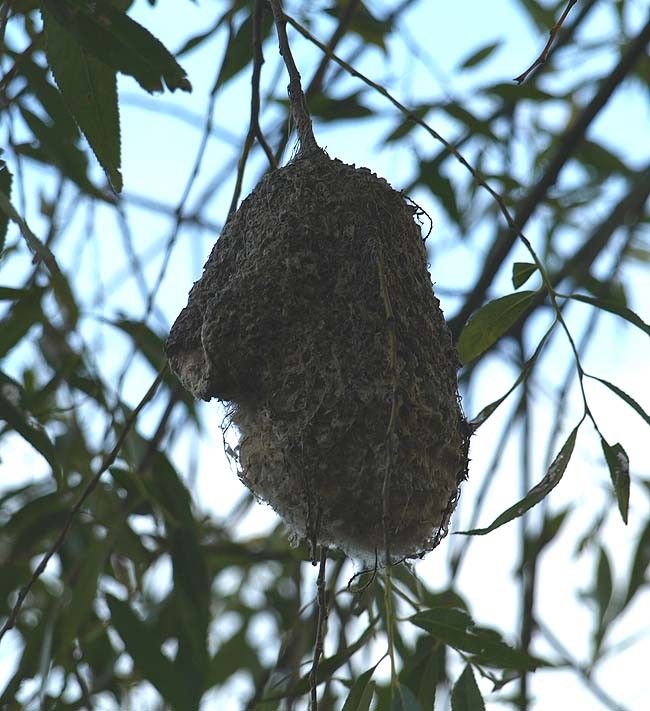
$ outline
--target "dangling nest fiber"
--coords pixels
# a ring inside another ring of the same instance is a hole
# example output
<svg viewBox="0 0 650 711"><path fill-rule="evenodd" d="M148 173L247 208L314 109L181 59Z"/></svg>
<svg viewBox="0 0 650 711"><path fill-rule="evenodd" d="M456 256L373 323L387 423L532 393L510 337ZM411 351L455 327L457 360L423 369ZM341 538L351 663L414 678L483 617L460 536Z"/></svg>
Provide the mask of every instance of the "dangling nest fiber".
<svg viewBox="0 0 650 711"><path fill-rule="evenodd" d="M188 391L205 400L215 397L233 403L233 420L241 434L239 453L242 481L280 514L296 536L368 559L381 554L388 543L391 557L415 557L433 548L445 531L467 463L467 433L457 394L457 357L427 271L426 254L412 206L384 180L365 170L321 155L300 158L265 177L227 223L168 338L168 356L172 368Z"/></svg>

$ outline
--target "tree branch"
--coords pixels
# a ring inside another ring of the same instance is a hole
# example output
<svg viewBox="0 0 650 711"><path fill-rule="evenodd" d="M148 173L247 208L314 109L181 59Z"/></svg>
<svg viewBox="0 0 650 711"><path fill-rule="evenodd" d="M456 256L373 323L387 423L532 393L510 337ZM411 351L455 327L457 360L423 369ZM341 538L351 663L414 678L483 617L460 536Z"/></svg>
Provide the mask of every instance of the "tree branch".
<svg viewBox="0 0 650 711"><path fill-rule="evenodd" d="M318 146L313 133L312 123L307 103L301 84L301 78L291 51L286 30L287 18L282 9L280 0L269 0L273 11L277 30L280 49L280 53L283 59L290 77L288 92L300 145L297 156L304 156L310 154L323 154L322 149Z"/></svg>
<svg viewBox="0 0 650 711"><path fill-rule="evenodd" d="M557 35L573 6L576 4L577 0L570 0L567 6L559 19L551 29L549 34L549 38L544 48L536 60L532 63L528 69L513 79L518 84L522 84L534 70L546 63L551 49Z"/></svg>
<svg viewBox="0 0 650 711"><path fill-rule="evenodd" d="M594 119L603 108L616 89L644 55L646 46L650 40L650 19L635 39L630 42L617 67L603 79L599 89L593 98L568 128L560 140L545 172L516 207L514 211L514 224L500 231L491 248L483 260L484 264L483 270L476 281L475 286L458 313L448 323L456 340L469 317L481 304L486 291L492 282L515 243L517 237L537 207L545 198L549 189L556 181L560 172L582 142L588 128Z"/></svg>

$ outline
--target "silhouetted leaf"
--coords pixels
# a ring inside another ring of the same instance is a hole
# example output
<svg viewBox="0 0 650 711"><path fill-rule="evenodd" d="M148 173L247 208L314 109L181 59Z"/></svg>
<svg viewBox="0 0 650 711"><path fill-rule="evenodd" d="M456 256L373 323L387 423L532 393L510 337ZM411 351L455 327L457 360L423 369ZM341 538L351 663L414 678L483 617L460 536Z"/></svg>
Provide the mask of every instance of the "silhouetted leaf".
<svg viewBox="0 0 650 711"><path fill-rule="evenodd" d="M45 429L27 412L20 405L21 387L2 372L0 374L0 421L4 420L7 424L44 457L50 466L57 481L61 482L63 474L56 450Z"/></svg>
<svg viewBox="0 0 650 711"><path fill-rule="evenodd" d="M360 100L363 94L359 90L345 96L338 98L329 97L322 93L320 93L309 101L310 114L324 121L332 121L348 119L359 119L375 115L373 110L362 104Z"/></svg>
<svg viewBox="0 0 650 711"><path fill-rule="evenodd" d="M4 161L0 159L0 189L9 199L11 195L12 176ZM0 254L3 251L8 227L9 217L5 214L3 210L0 210Z"/></svg>
<svg viewBox="0 0 650 711"><path fill-rule="evenodd" d="M220 645L210 662L207 681L206 685L210 688L225 683L228 678L243 668L254 674L258 673L261 669L261 665L256 653L247 641L247 627L242 627L239 631Z"/></svg>
<svg viewBox="0 0 650 711"><path fill-rule="evenodd" d="M537 87L533 82L529 82L519 85L508 82L502 82L482 88L481 93L497 97L507 104L514 104L523 100L530 100L540 104L546 101L556 100L558 97Z"/></svg>
<svg viewBox="0 0 650 711"><path fill-rule="evenodd" d="M537 271L537 265L532 263L518 262L513 263L512 282L515 289L519 288L528 281L531 275Z"/></svg>
<svg viewBox="0 0 650 711"><path fill-rule="evenodd" d="M539 556L546 546L550 544L558 534L572 509L569 506L554 514L545 513L543 523L540 531L534 535L526 535L524 542L524 548L522 552L522 560L517 570L521 574L527 566Z"/></svg>
<svg viewBox="0 0 650 711"><path fill-rule="evenodd" d="M533 297L538 293L535 291L524 291L499 298L484 305L472 316L460 335L457 346L458 353L463 363L468 363L476 358L493 345L527 310Z"/></svg>
<svg viewBox="0 0 650 711"><path fill-rule="evenodd" d="M191 91L191 85L186 77L186 73L163 44L148 31L117 8L108 3L86 3L79 0L42 0L43 5L60 25L73 35L80 46L113 69L134 77L141 87L150 92L164 91L164 86L173 91L178 88L184 91Z"/></svg>
<svg viewBox="0 0 650 711"><path fill-rule="evenodd" d="M550 31L554 24L556 19L552 10L550 10L542 3L535 0L519 0L519 4L525 9L528 15L535 25L542 33Z"/></svg>
<svg viewBox="0 0 650 711"><path fill-rule="evenodd" d="M9 52L10 56L16 61L20 55L20 73L26 80L25 92L33 96L42 107L58 130L68 140L74 142L80 137L79 130L72 117L59 90L49 80L49 67L42 66L29 57L13 52Z"/></svg>
<svg viewBox="0 0 650 711"><path fill-rule="evenodd" d="M155 372L159 371L166 362L165 349L166 334L159 334L144 322L126 318L120 318L114 321L107 322L127 334L132 340L135 348L149 363ZM168 388L173 391L175 398L184 405L189 415L195 423L199 425L196 401L191 394L182 388L175 376L168 370L163 377L163 381Z"/></svg>
<svg viewBox="0 0 650 711"><path fill-rule="evenodd" d="M624 606L627 606L635 596L639 590L646 582L646 574L650 561L650 521L648 521L638 540L636 549L633 556L633 559Z"/></svg>
<svg viewBox="0 0 650 711"><path fill-rule="evenodd" d="M629 464L629 458L627 454L620 443L609 445L601 436L601 444L603 451L609 470L611 479L615 492L620 513L625 524L628 524L628 518L630 487Z"/></svg>
<svg viewBox="0 0 650 711"><path fill-rule="evenodd" d="M404 659L403 666L399 676L400 682L405 684L415 695L423 709L429 711L433 709L435 704L437 686L446 679L446 646L426 635L420 635L417 640L415 652Z"/></svg>
<svg viewBox="0 0 650 711"><path fill-rule="evenodd" d="M74 37L44 10L42 14L47 41L48 60L54 76L70 110L85 136L114 189L118 192L122 189L122 177L120 173L120 131L115 70L100 61L87 49L78 44Z"/></svg>
<svg viewBox="0 0 650 711"><path fill-rule="evenodd" d="M355 642L352 643L335 655L328 657L322 659L319 665L318 672L318 676L319 684L332 677L335 672L343 665L348 662L351 656L366 644L375 631L372 623L360 635ZM307 693L310 688L310 673L308 672L295 684L288 689L278 693L271 691L264 696L263 702L277 701L286 697L293 697Z"/></svg>
<svg viewBox="0 0 650 711"><path fill-rule="evenodd" d="M25 288L4 287L0 287L0 301L16 301L22 299L26 297L31 293L31 289Z"/></svg>
<svg viewBox="0 0 650 711"><path fill-rule="evenodd" d="M462 673L454 685L451 696L451 705L452 711L484 711L485 707L483 699L475 679L471 665L466 665Z"/></svg>
<svg viewBox="0 0 650 711"><path fill-rule="evenodd" d="M494 630L476 626L470 615L465 611L453 608L435 608L413 615L410 621L444 643L458 650L472 654L478 663L499 668L523 670L533 670L547 663L524 652L513 648L504 642L499 633Z"/></svg>
<svg viewBox="0 0 650 711"><path fill-rule="evenodd" d="M584 295L576 294L564 297L577 301L583 302L617 315L623 318L639 328L650 336L650 325L646 324L635 312L630 309L623 306L617 302L610 300L601 299Z"/></svg>
<svg viewBox="0 0 650 711"><path fill-rule="evenodd" d="M212 91L217 90L244 69L253 60L253 49L252 34L253 28L252 17L250 14L240 26L228 43L225 58ZM262 24L260 32L262 40L268 36L273 26L273 17L271 12L262 13Z"/></svg>
<svg viewBox="0 0 650 711"><path fill-rule="evenodd" d="M550 492L560 481L563 476L571 457L575 443L579 426L578 424L571 433L542 480L527 493L525 497L498 516L489 527L457 532L463 535L484 535L521 516L547 496Z"/></svg>
<svg viewBox="0 0 650 711"><path fill-rule="evenodd" d="M66 657L70 652L71 645L81 626L85 624L97 594L99 577L121 531L121 526L115 526L109 530L103 539L95 540L85 547L83 569L75 578L70 590L70 594L61 611L61 618L56 640L57 654Z"/></svg>
<svg viewBox="0 0 650 711"><path fill-rule="evenodd" d="M37 140L39 145L24 144L20 146L19 152L35 160L57 167L65 177L71 180L84 192L92 196L107 201L107 196L91 182L88 176L88 161L86 155L67 134L63 132L53 123L47 123L20 103L19 108L25 122Z"/></svg>
<svg viewBox="0 0 650 711"><path fill-rule="evenodd" d="M359 676L353 684L343 707L342 711L368 711L370 702L372 699L372 692L373 686L371 678L375 671L377 664Z"/></svg>
<svg viewBox="0 0 650 711"><path fill-rule="evenodd" d="M627 175L629 171L628 167L621 161L621 159L603 145L585 138L581 141L580 145L576 147L574 158L596 178L606 179L618 173L619 174Z"/></svg>
<svg viewBox="0 0 650 711"><path fill-rule="evenodd" d="M480 64L490 57L502 44L501 40L489 43L474 51L457 65L457 70L469 69Z"/></svg>
<svg viewBox="0 0 650 711"><path fill-rule="evenodd" d="M161 649L162 641L156 633L138 617L127 602L122 601L110 594L106 594L106 599L111 613L110 622L124 642L127 653L131 656L136 667L140 672L174 708L181 709L190 708L184 695L184 685L174 664L162 654Z"/></svg>
<svg viewBox="0 0 650 711"><path fill-rule="evenodd" d="M400 114L401 119L394 129L380 141L380 146L385 144L397 141L409 134L412 130L418 126L418 123L409 117L404 117L403 114ZM432 108L432 104L428 104L417 106L411 109L411 113L423 120Z"/></svg>
<svg viewBox="0 0 650 711"><path fill-rule="evenodd" d="M589 375L588 377L597 381L604 385L608 388L629 405L633 409L650 425L650 416L639 404L635 399L626 392L616 386L616 385L597 376Z"/></svg>
<svg viewBox="0 0 650 711"><path fill-rule="evenodd" d="M400 684L394 689L391 707L391 711L423 711L422 707L415 696L408 687Z"/></svg>
<svg viewBox="0 0 650 711"><path fill-rule="evenodd" d="M210 581L203 552L199 543L197 525L192 511L190 494L167 458L158 452L150 465L156 490L166 510L172 513L173 519L166 519L167 537L172 561L175 596L174 600L179 623L178 635L179 645L176 664L181 673L185 690L185 704L188 709L197 707L205 687L209 663L207 648L207 631L209 620Z"/></svg>
<svg viewBox="0 0 650 711"><path fill-rule="evenodd" d="M350 31L358 35L367 43L376 45L386 52L385 38L391 32L392 26L390 22L386 20L380 20L370 11L365 2L359 2L357 8L347 26ZM328 14L339 19L341 11L345 8L343 3L337 3L334 7L325 10Z"/></svg>
<svg viewBox="0 0 650 711"><path fill-rule="evenodd" d="M207 40L211 38L222 25L225 19L232 13L230 9L220 16L209 29L194 35L184 42L182 46L175 54L176 57L180 57L190 52L200 46Z"/></svg>
<svg viewBox="0 0 650 711"><path fill-rule="evenodd" d="M595 597L598 607L600 624L604 621L606 612L611 600L613 587L611 566L605 549L601 545L598 559L595 592Z"/></svg>
<svg viewBox="0 0 650 711"><path fill-rule="evenodd" d="M492 130L489 122L479 119L472 113L457 102L452 101L441 104L441 108L453 118L459 121L475 135L483 135L493 141L498 141Z"/></svg>

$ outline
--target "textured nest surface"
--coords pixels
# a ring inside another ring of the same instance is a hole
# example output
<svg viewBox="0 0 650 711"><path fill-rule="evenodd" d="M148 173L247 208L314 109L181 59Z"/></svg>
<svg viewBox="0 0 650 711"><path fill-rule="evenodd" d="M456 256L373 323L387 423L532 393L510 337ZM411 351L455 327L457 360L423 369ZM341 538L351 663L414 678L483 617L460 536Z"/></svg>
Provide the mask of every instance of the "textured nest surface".
<svg viewBox="0 0 650 711"><path fill-rule="evenodd" d="M466 427L458 401L456 372L458 363L449 332L431 286L420 229L414 220L414 209L385 181L366 170L323 157L299 159L265 177L228 221L171 332L167 346L171 367L188 390L205 401L213 397L234 403L233 419L241 434L239 453L242 481L284 518L295 535L369 559L389 548L392 557L413 557L431 549L446 528L467 463Z"/></svg>

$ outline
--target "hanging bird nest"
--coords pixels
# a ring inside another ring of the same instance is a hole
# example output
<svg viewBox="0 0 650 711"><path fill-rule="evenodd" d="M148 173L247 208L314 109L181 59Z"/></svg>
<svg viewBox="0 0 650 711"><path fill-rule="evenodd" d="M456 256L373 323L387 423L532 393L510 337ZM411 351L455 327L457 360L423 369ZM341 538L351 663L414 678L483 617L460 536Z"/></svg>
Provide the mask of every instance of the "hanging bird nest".
<svg viewBox="0 0 650 711"><path fill-rule="evenodd" d="M215 398L232 403L232 419L241 435L238 451L242 482L281 515L296 538L306 538L313 544L332 545L366 560L390 552L390 558L415 557L433 548L445 532L467 465L468 435L457 392L457 357L427 270L426 253L413 207L389 184L366 169L347 165L320 152L301 157L266 176L228 221L170 334L167 347L170 365L188 391L205 400Z"/></svg>

